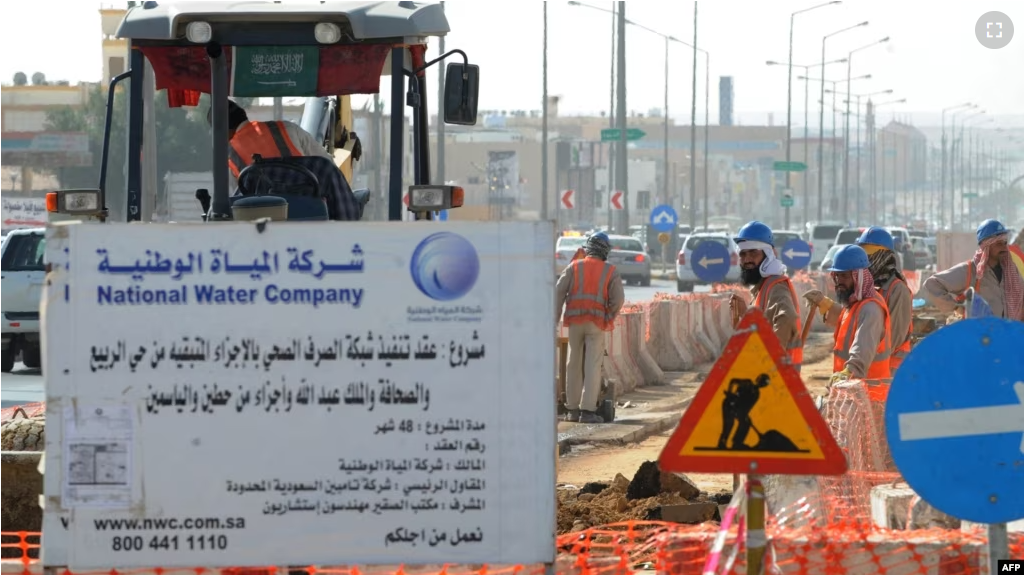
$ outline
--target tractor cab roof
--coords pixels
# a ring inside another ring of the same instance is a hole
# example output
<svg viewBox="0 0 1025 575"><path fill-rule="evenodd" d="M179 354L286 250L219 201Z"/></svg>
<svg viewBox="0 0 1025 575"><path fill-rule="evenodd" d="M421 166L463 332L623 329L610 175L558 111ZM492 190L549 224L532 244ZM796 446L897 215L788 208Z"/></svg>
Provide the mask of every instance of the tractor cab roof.
<svg viewBox="0 0 1025 575"><path fill-rule="evenodd" d="M177 42L188 45L185 28L191 21L209 22L214 28L214 39L226 44L232 44L218 38L217 30L241 24L250 29L250 35L235 35L234 41L249 36L257 43L267 44L269 39L274 39L274 44L299 44L290 32L294 30L289 24L314 24L324 22L337 23L342 31L342 41L348 43L374 42L424 44L427 36L444 36L450 29L443 8L438 4L411 2L343 2L335 1L286 3L270 1L157 2L150 0L129 10L117 32L117 38L129 38L136 41ZM253 24L269 24L267 30L252 29ZM314 38L308 35L306 45L316 45ZM252 32L262 32L263 38Z"/></svg>
<svg viewBox="0 0 1025 575"><path fill-rule="evenodd" d="M404 56L409 70L423 64L428 37L446 35L450 28L441 5L411 2L343 2L335 1L292 3L265 1L158 2L148 1L129 9L118 30L117 37L131 39L132 45L143 53L154 69L157 90L168 89L169 105L196 105L199 93L210 93L210 62L207 45L216 44L223 50L231 76L231 95L247 97L312 97L378 93L381 75L389 75L387 63L393 48L409 48ZM326 37L320 34L325 27L333 32Z"/></svg>

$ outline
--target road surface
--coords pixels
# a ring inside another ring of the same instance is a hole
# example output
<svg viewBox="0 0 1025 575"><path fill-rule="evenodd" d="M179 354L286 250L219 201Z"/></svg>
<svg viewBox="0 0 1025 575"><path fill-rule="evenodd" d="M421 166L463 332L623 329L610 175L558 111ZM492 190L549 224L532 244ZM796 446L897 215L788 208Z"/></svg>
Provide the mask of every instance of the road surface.
<svg viewBox="0 0 1025 575"><path fill-rule="evenodd" d="M44 380L39 369L28 369L21 363L16 363L11 373L4 373L0 379L0 402L3 408L44 400Z"/></svg>
<svg viewBox="0 0 1025 575"><path fill-rule="evenodd" d="M17 363L11 373L2 375L0 379L0 396L2 407L11 407L16 405L44 400L44 389L45 379L39 369L28 369L22 363ZM625 292L627 303L638 303L652 300L657 292L676 293L676 281L653 279L650 287L625 286ZM697 286L694 291L701 291L703 286Z"/></svg>

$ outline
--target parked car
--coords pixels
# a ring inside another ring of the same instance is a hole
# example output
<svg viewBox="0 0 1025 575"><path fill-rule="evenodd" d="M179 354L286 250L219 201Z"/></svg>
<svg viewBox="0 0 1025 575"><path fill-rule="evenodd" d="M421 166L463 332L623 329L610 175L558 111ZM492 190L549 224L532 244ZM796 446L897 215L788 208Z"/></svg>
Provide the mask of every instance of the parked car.
<svg viewBox="0 0 1025 575"><path fill-rule="evenodd" d="M911 237L911 245L917 265L922 266L931 265L935 264L933 253L930 250L924 238L918 237Z"/></svg>
<svg viewBox="0 0 1025 575"><path fill-rule="evenodd" d="M636 284L642 286L651 286L651 261L645 252L642 242L633 236L609 235L610 243L612 247L607 261L615 265L621 276L628 284ZM583 247L587 238L583 236L562 236L557 240L556 249L556 275L560 275L571 262L578 249Z"/></svg>
<svg viewBox="0 0 1025 575"><path fill-rule="evenodd" d="M693 269L692 253L698 246L707 241L715 242L725 246L730 254L730 267L723 282L730 283L740 282L740 269L738 264L739 254L739 248L730 235L720 232L712 232L708 233L697 233L687 236L678 255L676 268L677 276L677 292L691 291L694 285L708 283L698 278Z"/></svg>
<svg viewBox="0 0 1025 575"><path fill-rule="evenodd" d="M888 227L887 229L893 237L895 250L901 257L901 265L903 270L914 270L918 269L919 265L925 265L917 262L911 243L911 237L907 229L902 227Z"/></svg>
<svg viewBox="0 0 1025 575"><path fill-rule="evenodd" d="M608 262L615 265L625 283L643 286L651 286L651 260L646 253L644 246L641 241L632 236L609 235L609 239L612 249L609 255Z"/></svg>
<svg viewBox="0 0 1025 575"><path fill-rule="evenodd" d="M820 272L828 272L828 270L832 265L833 258L838 251L847 244L835 244L827 250L818 267Z"/></svg>
<svg viewBox="0 0 1025 575"><path fill-rule="evenodd" d="M807 238L813 249L813 257L817 257L816 254L825 254L830 247L835 244L837 233L846 227L843 223L835 222L817 222L807 224Z"/></svg>
<svg viewBox="0 0 1025 575"><path fill-rule="evenodd" d="M41 360L39 310L45 273L44 255L45 251L45 228L31 228L10 231L2 241L2 285L0 289L0 304L3 317L2 332L2 360L0 364L0 371L7 373L11 371L18 357L29 368L41 368Z"/></svg>
<svg viewBox="0 0 1025 575"><path fill-rule="evenodd" d="M838 231L835 236L833 243L833 245L843 245L854 244L866 229L865 227L845 227Z"/></svg>
<svg viewBox="0 0 1025 575"><path fill-rule="evenodd" d="M555 275L559 276L572 259L577 250L583 246L586 239L583 235L577 235L563 235L557 239L556 250Z"/></svg>

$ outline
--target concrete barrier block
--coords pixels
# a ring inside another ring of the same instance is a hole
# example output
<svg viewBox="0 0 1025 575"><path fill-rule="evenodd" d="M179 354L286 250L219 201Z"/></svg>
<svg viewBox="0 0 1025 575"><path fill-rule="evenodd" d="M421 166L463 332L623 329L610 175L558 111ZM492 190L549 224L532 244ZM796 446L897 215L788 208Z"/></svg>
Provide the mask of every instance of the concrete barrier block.
<svg viewBox="0 0 1025 575"><path fill-rule="evenodd" d="M692 330L689 314L689 302L683 299L675 299L671 301L672 319L672 328L674 343L685 363L687 369L692 368L696 363L690 334Z"/></svg>
<svg viewBox="0 0 1025 575"><path fill-rule="evenodd" d="M616 320L612 331L606 333L606 349L607 355L604 362L604 367L607 375L616 381L616 394L628 393L642 384L642 376L639 370L634 365L630 356L630 348L627 341L628 337L627 321L622 313Z"/></svg>
<svg viewBox="0 0 1025 575"><path fill-rule="evenodd" d="M704 299L695 298L689 301L689 317L691 324L691 337L694 344L693 349L697 360L702 363L713 361L717 356L720 349L717 343L713 343L708 334L705 322Z"/></svg>
<svg viewBox="0 0 1025 575"><path fill-rule="evenodd" d="M724 342L719 331L718 324L719 321L716 302L714 296L703 296L700 301L703 316L702 321L702 325L703 331L712 346L713 361L720 355L721 351L724 346Z"/></svg>
<svg viewBox="0 0 1025 575"><path fill-rule="evenodd" d="M664 383L665 379L664 373L657 363L648 352L646 341L646 315L644 311L622 314L626 317L627 341L632 359L641 376L641 385L660 385Z"/></svg>
<svg viewBox="0 0 1025 575"><path fill-rule="evenodd" d="M672 300L656 300L646 305L647 335L645 341L648 352L662 370L671 371L683 371L689 368L690 364L685 354L676 329L675 314L676 302Z"/></svg>

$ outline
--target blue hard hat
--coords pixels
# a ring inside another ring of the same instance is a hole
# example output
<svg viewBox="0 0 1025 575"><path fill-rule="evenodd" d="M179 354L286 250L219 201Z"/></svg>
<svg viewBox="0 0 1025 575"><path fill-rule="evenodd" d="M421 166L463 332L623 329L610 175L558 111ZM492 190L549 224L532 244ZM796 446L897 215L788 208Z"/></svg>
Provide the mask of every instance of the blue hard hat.
<svg viewBox="0 0 1025 575"><path fill-rule="evenodd" d="M869 244L883 247L891 251L894 251L894 239L891 233L885 229L877 226L873 226L866 229L856 241L856 245L862 245Z"/></svg>
<svg viewBox="0 0 1025 575"><path fill-rule="evenodd" d="M852 244L843 247L837 251L833 258L832 264L828 271L833 272L845 272L869 268L869 259L867 254L864 249L857 245Z"/></svg>
<svg viewBox="0 0 1025 575"><path fill-rule="evenodd" d="M980 245L985 240L996 235L1009 233L1002 223L993 219L986 219L977 229L977 241Z"/></svg>
<svg viewBox="0 0 1025 575"><path fill-rule="evenodd" d="M737 237L733 240L739 244L746 241L755 241L765 243L775 248L773 235L771 229L765 224L759 221L752 221L742 227L739 231Z"/></svg>
<svg viewBox="0 0 1025 575"><path fill-rule="evenodd" d="M600 231L589 235L588 240L600 241L604 241L606 243L610 242L608 235L604 232Z"/></svg>

